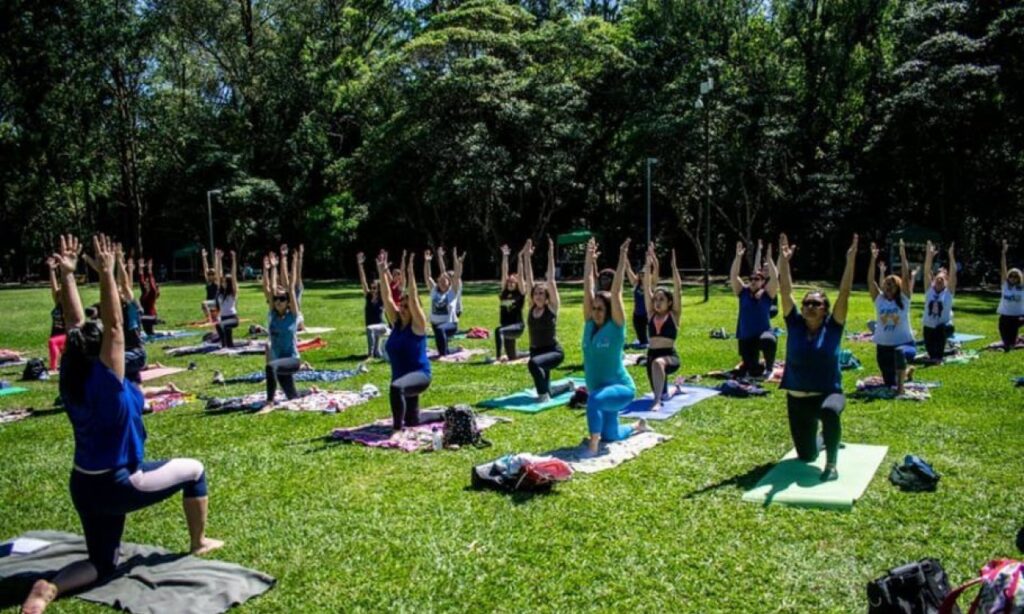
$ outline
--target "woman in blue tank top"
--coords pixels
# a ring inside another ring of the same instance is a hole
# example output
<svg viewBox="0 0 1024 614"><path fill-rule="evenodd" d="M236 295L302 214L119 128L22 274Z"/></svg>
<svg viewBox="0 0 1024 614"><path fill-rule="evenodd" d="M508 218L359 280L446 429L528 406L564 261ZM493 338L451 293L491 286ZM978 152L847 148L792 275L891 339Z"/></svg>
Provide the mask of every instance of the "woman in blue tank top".
<svg viewBox="0 0 1024 614"><path fill-rule="evenodd" d="M280 268L277 279L272 275L264 275L263 290L269 307L267 328L269 337L266 353L266 403L260 414L273 410L278 383L289 401L299 396L294 383L294 374L300 369L300 362L297 341L297 333L301 316L298 299L296 295L296 279L292 276L297 270L298 253L293 254L292 266L289 268L288 245L281 245ZM275 281L280 281L280 288L276 285Z"/></svg>
<svg viewBox="0 0 1024 614"><path fill-rule="evenodd" d="M610 291L595 292L597 249L596 241L592 238L588 243L584 271L584 293L583 312L585 323L582 343L585 377L588 390L587 417L589 437L588 456L598 455L600 443L622 440L633 434L649 430L645 420L641 420L634 426L619 425L619 413L633 400L636 391L634 382L625 369L622 358L625 340L625 322L624 307L621 294L630 240L626 240L620 248L618 267L613 278Z"/></svg>
<svg viewBox="0 0 1024 614"><path fill-rule="evenodd" d="M799 459L805 462L814 462L819 455L818 422L822 423L822 435L826 451L826 463L820 477L823 482L838 478L837 468L838 454L842 432L840 415L845 407L839 361L839 356L854 273L858 239L855 234L846 255L846 263L834 309L830 310L829 300L823 291L813 290L805 294L798 310L792 294L793 286L789 263L796 249L783 233L780 237L778 264L769 261L770 274L779 284L783 314L787 327L787 348L786 363L780 388L787 391L787 411L791 435Z"/></svg>
<svg viewBox="0 0 1024 614"><path fill-rule="evenodd" d="M393 323L393 330L384 346L390 362L392 379L389 391L389 399L395 431L439 418L440 415L424 416L419 410L419 397L431 384L431 366L427 356L426 332L427 320L419 298L414 269L415 253L409 253L407 262L404 252L401 267L406 286L397 304L390 292L381 293L387 318ZM377 260L378 275L381 287L388 287L391 283L386 252L382 250Z"/></svg>
<svg viewBox="0 0 1024 614"><path fill-rule="evenodd" d="M777 282L766 279L765 273L760 267L760 241L749 283L744 283L740 277L740 272L745 249L743 242L737 242L735 256L730 273L730 285L739 302L739 311L736 331L739 353L742 361L738 370L740 376L762 377L770 374L774 365L777 346L777 340L770 323L772 307L778 295ZM772 260L771 245L769 244L767 253L768 261ZM764 358L763 364L760 358L761 354Z"/></svg>
<svg viewBox="0 0 1024 614"><path fill-rule="evenodd" d="M143 396L140 388L126 379L124 325L115 270L118 265L114 244L105 235L94 237L95 258L84 258L99 275L102 323L86 322L74 275L81 249L78 239L71 236L61 237L59 252L52 256L60 268L62 301L68 333L67 347L61 362L60 393L74 432L75 450L70 482L71 498L82 524L89 559L74 562L60 570L51 580L38 579L24 603L22 612L41 613L59 595L84 588L112 576L118 563L120 542L128 513L155 504L182 490L192 554L204 554L224 544L205 536L208 499L203 464L190 458L156 462L144 460L145 429L142 420Z"/></svg>

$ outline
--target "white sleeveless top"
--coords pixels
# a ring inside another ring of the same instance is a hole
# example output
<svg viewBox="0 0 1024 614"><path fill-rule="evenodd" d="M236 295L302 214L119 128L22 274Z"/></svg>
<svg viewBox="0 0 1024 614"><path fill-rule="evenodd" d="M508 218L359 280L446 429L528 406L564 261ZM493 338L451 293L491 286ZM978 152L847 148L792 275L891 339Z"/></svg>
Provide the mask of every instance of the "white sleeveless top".
<svg viewBox="0 0 1024 614"><path fill-rule="evenodd" d="M881 292L875 300L877 322L873 337L876 344L886 346L897 346L914 343L914 337L910 322L910 299L906 295L902 296L902 309L894 301L886 298Z"/></svg>

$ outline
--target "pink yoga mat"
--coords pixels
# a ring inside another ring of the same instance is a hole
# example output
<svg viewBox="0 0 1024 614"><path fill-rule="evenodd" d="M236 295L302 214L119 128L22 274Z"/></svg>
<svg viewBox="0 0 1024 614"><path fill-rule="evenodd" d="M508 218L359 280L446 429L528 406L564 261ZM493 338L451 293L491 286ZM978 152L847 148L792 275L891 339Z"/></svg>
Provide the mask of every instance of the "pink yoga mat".
<svg viewBox="0 0 1024 614"><path fill-rule="evenodd" d="M150 381L162 377L186 371L182 368L168 367L161 368L144 370L140 372L140 377L143 382Z"/></svg>

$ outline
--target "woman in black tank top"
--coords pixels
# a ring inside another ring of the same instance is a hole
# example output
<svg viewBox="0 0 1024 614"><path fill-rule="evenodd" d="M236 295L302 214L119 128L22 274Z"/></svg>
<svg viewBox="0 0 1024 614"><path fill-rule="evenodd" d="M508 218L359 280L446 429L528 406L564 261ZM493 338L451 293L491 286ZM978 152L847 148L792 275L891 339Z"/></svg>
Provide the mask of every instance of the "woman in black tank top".
<svg viewBox="0 0 1024 614"><path fill-rule="evenodd" d="M564 361L564 353L557 340L557 317L560 301L555 278L555 268L554 261L555 249L553 241L549 237L548 242L549 248L546 281L534 282L532 271L532 256L534 249L532 240L528 240L523 251L523 266L524 283L531 291L530 304L527 322L530 341L530 358L528 362L528 368L534 380L539 402L545 402L571 389L571 384L565 384L552 389L550 381L550 372Z"/></svg>
<svg viewBox="0 0 1024 614"><path fill-rule="evenodd" d="M677 371L680 365L680 359L675 349L675 345L681 313L681 297L682 281L677 267L674 249L671 258L671 269L673 277L673 291L657 286L657 257L652 243L648 248L643 279L644 289L644 299L648 316L648 336L649 342L646 365L647 373L653 396L651 411L659 411L664 400L671 397L668 393L667 376Z"/></svg>
<svg viewBox="0 0 1024 614"><path fill-rule="evenodd" d="M518 253L515 273L509 274L509 258L511 251L508 245L501 245L501 280L502 285L499 295L499 325L494 331L496 354L496 359L501 362L517 359L516 341L523 333L524 327L522 310L525 300L526 287L519 272L523 269L523 260L525 247ZM502 347L504 343L505 356L502 356Z"/></svg>

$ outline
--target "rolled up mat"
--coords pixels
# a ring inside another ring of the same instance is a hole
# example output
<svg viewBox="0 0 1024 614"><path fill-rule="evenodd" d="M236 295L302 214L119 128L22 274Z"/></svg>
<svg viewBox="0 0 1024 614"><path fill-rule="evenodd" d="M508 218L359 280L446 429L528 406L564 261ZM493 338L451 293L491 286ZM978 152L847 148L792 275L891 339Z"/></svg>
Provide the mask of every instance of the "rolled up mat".
<svg viewBox="0 0 1024 614"><path fill-rule="evenodd" d="M859 444L848 444L839 451L837 467L838 480L823 482L819 478L827 457L823 451L813 463L805 463L797 458L795 449L790 450L754 487L742 496L743 501L759 503L765 506L771 503L779 503L796 506L846 510L851 509L855 501L862 496L887 453L887 446L879 446Z"/></svg>

